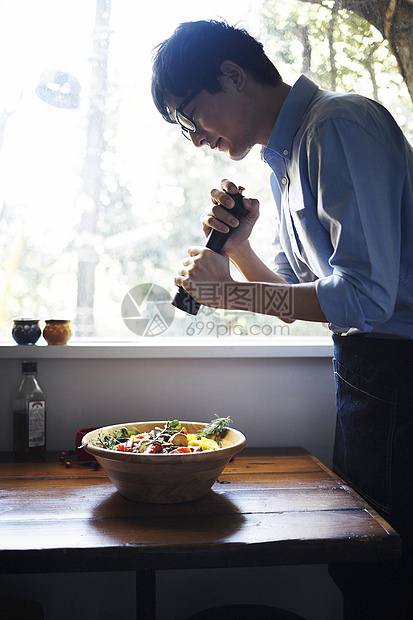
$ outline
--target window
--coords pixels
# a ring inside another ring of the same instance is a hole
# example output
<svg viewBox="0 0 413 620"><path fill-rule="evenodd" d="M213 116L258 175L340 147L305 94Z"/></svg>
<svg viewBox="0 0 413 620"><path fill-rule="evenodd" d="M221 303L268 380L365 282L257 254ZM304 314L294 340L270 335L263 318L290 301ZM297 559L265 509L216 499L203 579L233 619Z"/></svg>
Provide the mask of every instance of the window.
<svg viewBox="0 0 413 620"><path fill-rule="evenodd" d="M209 337L329 334L321 325L299 322L289 327L276 319L203 309L195 319L177 311L169 323L163 311L144 325L140 320L129 329L122 317L131 303L143 311L146 300L167 303L158 297L161 289L174 296L173 277L190 244L203 244L199 218L209 200L209 190L227 176L246 188L246 194L260 198L262 214L252 242L263 260L269 260L273 213L268 171L257 150L238 163L205 149L196 150L181 135L179 129L163 122L153 105L150 93L151 51L182 21L221 17L244 26L263 43L286 81L292 84L303 70L324 88L331 88L329 36L335 36L335 89L353 89L378 98L389 107L407 133L413 134L412 107L395 63L377 31L357 17L341 11L334 18L340 20L332 35L330 8L299 1L258 2L210 0L206 11L201 3L171 3L163 0L145 5L144 11L132 0L112 3L108 0L3 0L0 4L1 99L0 104L0 339L9 341L13 317L71 318L76 338L129 340L151 335ZM358 48L355 32L361 33Z"/></svg>

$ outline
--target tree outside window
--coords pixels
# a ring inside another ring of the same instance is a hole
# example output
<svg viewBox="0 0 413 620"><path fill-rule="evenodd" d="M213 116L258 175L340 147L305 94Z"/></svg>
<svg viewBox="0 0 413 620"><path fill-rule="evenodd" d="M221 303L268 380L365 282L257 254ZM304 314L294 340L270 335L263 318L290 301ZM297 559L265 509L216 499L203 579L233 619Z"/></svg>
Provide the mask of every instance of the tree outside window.
<svg viewBox="0 0 413 620"><path fill-rule="evenodd" d="M292 83L304 72L323 88L358 92L382 102L394 115L408 137L413 142L412 79L405 68L408 49L400 47L399 21L405 15L377 17L378 2L363 2L363 17L342 7L347 3L278 0L210 2L207 12L198 6L182 7L161 1L141 11L133 0L113 4L108 0L74 0L70 2L1 0L0 5L0 41L2 90L0 113L0 340L10 340L13 317L71 318L76 338L136 340L142 335L129 329L122 317L122 303L136 286L152 283L174 296L173 278L189 245L204 243L199 219L209 201L209 189L219 186L221 178L230 178L247 189L244 194L260 198L262 214L252 242L261 259L269 261L274 212L268 174L257 149L242 162L233 162L209 150L194 150L175 127L165 124L155 110L150 95L151 50L182 21L221 17L244 26L259 39L287 82ZM273 318L203 308L196 318L178 312L161 337L297 336L330 334L323 326L298 321L290 327ZM375 10L374 19L367 21L366 4ZM397 42L398 57L393 54Z"/></svg>

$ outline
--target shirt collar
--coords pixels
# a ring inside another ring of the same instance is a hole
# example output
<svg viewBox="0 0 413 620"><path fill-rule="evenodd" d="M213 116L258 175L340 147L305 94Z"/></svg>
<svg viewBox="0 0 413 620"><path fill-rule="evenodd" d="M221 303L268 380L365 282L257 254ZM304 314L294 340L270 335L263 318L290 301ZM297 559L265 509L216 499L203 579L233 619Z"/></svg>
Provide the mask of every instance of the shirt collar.
<svg viewBox="0 0 413 620"><path fill-rule="evenodd" d="M262 148L262 158L265 160L272 150L286 158L291 158L292 143L299 123L306 109L314 95L318 89L317 85L304 75L301 75L291 89L282 106L267 146Z"/></svg>

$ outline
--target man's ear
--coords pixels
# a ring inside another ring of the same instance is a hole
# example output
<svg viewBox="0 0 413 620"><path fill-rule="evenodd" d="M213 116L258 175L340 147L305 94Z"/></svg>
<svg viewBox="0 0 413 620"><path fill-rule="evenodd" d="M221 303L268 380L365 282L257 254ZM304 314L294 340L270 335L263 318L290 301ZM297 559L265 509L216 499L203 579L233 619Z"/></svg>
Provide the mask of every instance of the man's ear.
<svg viewBox="0 0 413 620"><path fill-rule="evenodd" d="M222 62L220 69L222 74L225 78L229 80L236 86L239 91L243 90L245 83L246 79L246 75L244 69L237 64L230 60L226 60Z"/></svg>

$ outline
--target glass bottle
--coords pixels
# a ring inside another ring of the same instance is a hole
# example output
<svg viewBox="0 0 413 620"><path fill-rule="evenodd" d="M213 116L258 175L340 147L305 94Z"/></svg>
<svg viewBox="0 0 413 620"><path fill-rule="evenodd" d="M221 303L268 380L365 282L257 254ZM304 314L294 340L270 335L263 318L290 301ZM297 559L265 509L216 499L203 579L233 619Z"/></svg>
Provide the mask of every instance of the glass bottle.
<svg viewBox="0 0 413 620"><path fill-rule="evenodd" d="M24 361L22 364L22 378L16 395L13 401L13 450L18 459L29 461L40 460L43 456L46 450L46 398L44 393L37 380L37 362L28 362Z"/></svg>

